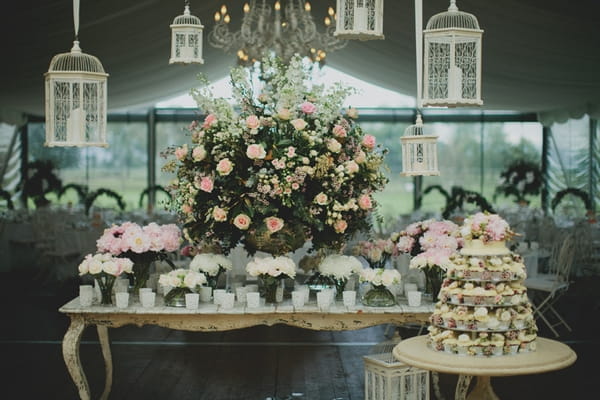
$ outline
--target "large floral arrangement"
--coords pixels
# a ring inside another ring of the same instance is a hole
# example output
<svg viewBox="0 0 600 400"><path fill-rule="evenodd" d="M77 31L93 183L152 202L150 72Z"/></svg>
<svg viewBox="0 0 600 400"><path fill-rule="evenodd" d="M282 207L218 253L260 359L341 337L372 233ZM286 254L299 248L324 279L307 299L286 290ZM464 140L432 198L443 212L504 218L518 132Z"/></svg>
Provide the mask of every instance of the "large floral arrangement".
<svg viewBox="0 0 600 400"><path fill-rule="evenodd" d="M508 222L496 214L481 213L480 212L465 219L461 228L460 233L463 239L467 240L478 239L483 241L484 243L490 241L503 241L511 238L516 235L510 228Z"/></svg>
<svg viewBox="0 0 600 400"><path fill-rule="evenodd" d="M371 194L382 189L387 181L380 169L385 151L378 146L373 135L365 135L355 120L357 113L353 108L341 113L343 101L351 91L338 84L326 90L323 86L309 85L309 73L298 57L285 66L273 59L265 59L262 64L262 80L265 86L255 93L247 70L240 68L232 69L231 76L235 106L223 99L214 97L207 86L193 92L199 107L207 115L202 124L193 123L190 127L192 144L173 149L174 157L164 168L177 174L171 188L174 198L173 207L180 214L189 237L196 241L204 240L218 242L226 253L241 240L250 255L259 250L281 255L300 247L310 239L314 248L340 248L356 231L370 229L370 215L376 205Z"/></svg>
<svg viewBox="0 0 600 400"><path fill-rule="evenodd" d="M219 254L206 253L196 254L190 264L190 269L196 271L203 273L206 277L209 285L214 289L216 288L219 276L221 273L232 269L232 262L224 256Z"/></svg>
<svg viewBox="0 0 600 400"><path fill-rule="evenodd" d="M353 254L362 256L368 263L371 268L383 268L390 257L398 254L394 242L389 239L375 239L373 240L360 241L353 247Z"/></svg>

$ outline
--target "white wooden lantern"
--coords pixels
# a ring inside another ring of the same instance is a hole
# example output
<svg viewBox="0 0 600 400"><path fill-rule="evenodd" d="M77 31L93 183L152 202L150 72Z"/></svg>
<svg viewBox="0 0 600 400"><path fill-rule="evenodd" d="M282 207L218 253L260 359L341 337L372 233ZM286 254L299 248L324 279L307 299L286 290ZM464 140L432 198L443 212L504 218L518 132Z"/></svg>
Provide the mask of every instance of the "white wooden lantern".
<svg viewBox="0 0 600 400"><path fill-rule="evenodd" d="M107 117L107 74L98 58L82 52L76 39L70 52L56 55L52 58L48 71L45 75L45 94L46 146L96 146L107 147L106 133Z"/></svg>
<svg viewBox="0 0 600 400"><path fill-rule="evenodd" d="M335 36L342 39L356 39L363 40L384 39L383 30L383 0L337 0L337 16Z"/></svg>
<svg viewBox="0 0 600 400"><path fill-rule="evenodd" d="M441 175L438 169L437 150L437 136L423 134L423 123L420 115L417 115L416 124L410 126L405 130L405 134L401 137L402 153L402 164L403 170L401 176L432 176Z"/></svg>
<svg viewBox="0 0 600 400"><path fill-rule="evenodd" d="M382 353L363 356L365 371L365 400L392 400L403 399L426 400L430 400L430 380L428 371L409 366L396 360L391 353Z"/></svg>
<svg viewBox="0 0 600 400"><path fill-rule="evenodd" d="M481 99L481 46L483 30L480 29L477 18L473 15L458 10L455 0L451 0L448 11L437 14L430 18L423 33L424 43L424 57L423 106L443 106L447 107L468 106L480 106L484 103Z"/></svg>
<svg viewBox="0 0 600 400"><path fill-rule="evenodd" d="M172 32L171 53L169 64L188 64L192 63L203 64L203 31L203 26L199 18L190 13L189 5L186 3L183 14L176 17L170 27Z"/></svg>

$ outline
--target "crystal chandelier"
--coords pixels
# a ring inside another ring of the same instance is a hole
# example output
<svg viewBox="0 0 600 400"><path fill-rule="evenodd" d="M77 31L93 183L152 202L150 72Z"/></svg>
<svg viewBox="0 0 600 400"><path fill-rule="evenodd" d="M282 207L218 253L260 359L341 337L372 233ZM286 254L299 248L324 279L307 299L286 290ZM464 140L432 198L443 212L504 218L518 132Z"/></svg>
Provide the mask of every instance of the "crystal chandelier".
<svg viewBox="0 0 600 400"><path fill-rule="evenodd" d="M304 3L300 0L288 0L283 7L279 1L275 1L274 5L266 4L265 0L253 0L243 6L244 13L240 29L233 33L229 28L231 18L224 4L215 14L215 25L209 35L209 43L215 47L231 53L236 53L240 64L249 66L269 54L274 54L287 63L296 53L322 65L328 53L343 48L348 42L334 37L336 15L334 9L330 7L324 21L325 28L324 32L319 32L311 14L311 6L309 2Z"/></svg>

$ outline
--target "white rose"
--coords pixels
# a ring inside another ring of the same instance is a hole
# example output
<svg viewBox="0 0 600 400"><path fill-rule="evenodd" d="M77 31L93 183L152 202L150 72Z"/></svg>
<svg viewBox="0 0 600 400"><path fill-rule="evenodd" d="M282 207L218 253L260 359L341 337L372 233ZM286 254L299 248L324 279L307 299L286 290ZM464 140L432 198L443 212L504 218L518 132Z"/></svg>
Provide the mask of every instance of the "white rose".
<svg viewBox="0 0 600 400"><path fill-rule="evenodd" d="M103 263L102 268L104 272L110 275L117 275L119 271L118 264L113 261L107 261Z"/></svg>
<svg viewBox="0 0 600 400"><path fill-rule="evenodd" d="M168 285L174 287L179 287L181 284L181 279L176 275L170 275L168 278Z"/></svg>
<svg viewBox="0 0 600 400"><path fill-rule="evenodd" d="M88 265L89 269L89 273L94 275L102 272L102 262L94 257L94 258L90 260Z"/></svg>

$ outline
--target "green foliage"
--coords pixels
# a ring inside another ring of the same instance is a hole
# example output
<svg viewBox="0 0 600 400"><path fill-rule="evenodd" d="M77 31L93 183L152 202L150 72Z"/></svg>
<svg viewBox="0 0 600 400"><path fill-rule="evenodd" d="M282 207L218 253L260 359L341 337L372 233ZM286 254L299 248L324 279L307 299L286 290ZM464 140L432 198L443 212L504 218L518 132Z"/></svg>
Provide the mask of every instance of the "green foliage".
<svg viewBox="0 0 600 400"><path fill-rule="evenodd" d="M170 194L163 186L159 185L153 185L155 186L150 186L145 189L144 189L140 195L138 204L141 209L143 207L143 203L144 197L148 196L151 191L155 193L160 192L164 193L170 200Z"/></svg>
<svg viewBox="0 0 600 400"><path fill-rule="evenodd" d="M48 193L58 193L62 186L62 182L56 174L54 170L54 163L50 160L38 160L28 164L28 177L22 185L23 193L24 196L32 198L37 208L49 204L49 200L45 197Z"/></svg>
<svg viewBox="0 0 600 400"><path fill-rule="evenodd" d="M59 200L60 200L67 190L72 189L77 193L79 204L85 204L85 201L88 195L89 190L87 185L82 185L74 183L70 183L65 185L58 191L57 196Z"/></svg>
<svg viewBox="0 0 600 400"><path fill-rule="evenodd" d="M494 200L499 193L507 197L512 196L516 197L516 202L526 201L526 196L539 195L542 184L542 176L541 171L537 163L532 162L525 160L517 160L509 165L501 174L501 183L495 190Z"/></svg>
<svg viewBox="0 0 600 400"><path fill-rule="evenodd" d="M584 204L586 210L591 212L592 208L592 203L588 193L580 189L571 187L562 190L558 192L552 200L551 207L554 213L557 207L561 202L567 195L572 195L579 198Z"/></svg>
<svg viewBox="0 0 600 400"><path fill-rule="evenodd" d="M117 193L111 190L103 188L101 188L93 192L88 195L85 201L85 213L89 215L89 212L94 202L99 196L104 195L109 197L115 199L120 210L125 210L125 204L121 196Z"/></svg>
<svg viewBox="0 0 600 400"><path fill-rule="evenodd" d="M5 200L6 204L6 206L9 210L13 210L14 209L14 205L11 198L12 197L10 193L5 190L1 189L0 190L0 199Z"/></svg>

